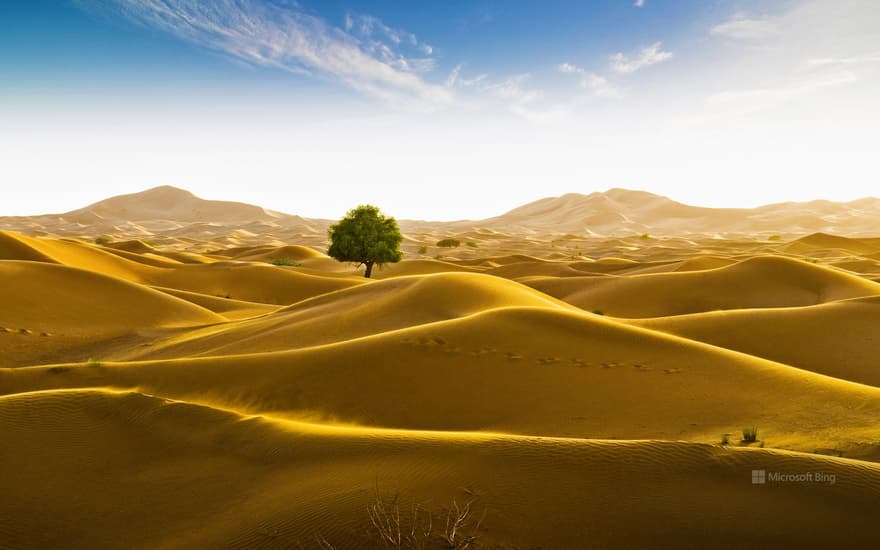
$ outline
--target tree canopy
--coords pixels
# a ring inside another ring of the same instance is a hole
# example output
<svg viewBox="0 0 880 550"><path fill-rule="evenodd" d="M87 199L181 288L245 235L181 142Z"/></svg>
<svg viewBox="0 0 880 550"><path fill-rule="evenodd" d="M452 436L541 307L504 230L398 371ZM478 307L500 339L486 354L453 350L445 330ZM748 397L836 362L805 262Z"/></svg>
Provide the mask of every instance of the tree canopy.
<svg viewBox="0 0 880 550"><path fill-rule="evenodd" d="M403 238L395 219L384 215L377 206L361 205L349 211L343 219L331 226L328 233L330 240L328 255L341 262L351 262L366 266L365 277L370 278L374 264L394 263L400 261L402 257L400 246Z"/></svg>

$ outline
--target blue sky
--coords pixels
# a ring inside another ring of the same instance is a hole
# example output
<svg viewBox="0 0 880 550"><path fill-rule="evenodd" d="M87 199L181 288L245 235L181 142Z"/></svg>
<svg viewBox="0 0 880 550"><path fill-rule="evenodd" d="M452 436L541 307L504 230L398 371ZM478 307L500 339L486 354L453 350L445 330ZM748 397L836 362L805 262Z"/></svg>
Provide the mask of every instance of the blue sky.
<svg viewBox="0 0 880 550"><path fill-rule="evenodd" d="M538 2L522 0L494 1L374 1L368 2L255 0L244 3L266 7L268 16L284 12L311 15L330 26L345 31L347 17L371 17L401 33L414 33L419 41L431 45L433 67L424 80L442 82L455 67L461 65L464 74L540 72L550 74L561 59L585 65L602 65L609 52L625 51L662 40L673 46L700 39L702 28L693 26L695 21L711 19L730 10L714 2L682 0L642 9L627 0ZM14 78L4 79L4 90L23 93L80 90L111 92L128 87L137 90L160 90L172 84L176 89L210 91L219 95L238 87L264 91L298 89L304 94L340 94L339 86L299 75L283 74L276 70L252 70L260 63L237 63L234 54L156 28L138 16L128 17L122 12L145 2L120 2L96 0L20 0L4 4L0 52L0 70ZM156 2L171 6L188 2ZM389 42L377 32L375 38ZM409 48L414 57L421 53Z"/></svg>
<svg viewBox="0 0 880 550"><path fill-rule="evenodd" d="M168 183L188 188L204 196L242 200L312 216L335 216L356 202L375 202L403 217L444 219L489 216L542 196L622 186L650 190L692 203L721 206L824 197L845 200L870 194L877 181L869 144L880 123L877 101L880 61L880 8L868 0L747 1L743 0L466 1L150 0L11 0L0 7L0 144L15 155L0 168L0 181L18 181L23 190L7 208L14 214L70 209L109 195ZM423 201L428 189L453 189L452 199ZM53 193L26 192L49 187Z"/></svg>

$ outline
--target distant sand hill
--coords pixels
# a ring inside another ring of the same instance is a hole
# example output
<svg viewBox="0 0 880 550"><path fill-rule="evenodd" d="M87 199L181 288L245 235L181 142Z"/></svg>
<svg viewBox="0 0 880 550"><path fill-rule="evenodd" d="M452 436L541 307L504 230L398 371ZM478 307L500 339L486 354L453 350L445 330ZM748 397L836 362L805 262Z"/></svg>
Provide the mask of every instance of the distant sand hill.
<svg viewBox="0 0 880 550"><path fill-rule="evenodd" d="M851 236L879 236L876 221L880 215L880 199L870 198L844 203L817 200L804 203L781 203L750 209L705 208L687 205L643 191L613 189L586 195L573 193L558 197L542 199L489 219L447 222L400 220L401 228L417 240L419 234L432 236L459 235L478 240L495 235L613 237L647 234L667 236L716 235L727 237L759 235L802 236L821 232ZM176 239L187 239L220 247L264 244L279 245L292 240L315 245L323 243L330 220L308 219L241 203L200 199L187 191L164 185L139 193L114 197L68 213L25 217L0 217L0 228L35 235L71 236L102 235L118 240L153 238L167 244Z"/></svg>
<svg viewBox="0 0 880 550"><path fill-rule="evenodd" d="M307 220L237 203L205 201L171 187L116 198L67 214L3 220L0 251L0 548L464 548L612 548L786 548L873 547L880 488L880 237L842 232L839 227L870 227L876 201L787 205L735 211L698 209L649 194L621 191L546 199L491 220L437 224L406 222L403 262L377 268L374 280L326 255L326 221ZM382 543L399 523L403 544ZM455 237L460 246L439 247L440 237ZM773 208L799 222L774 221ZM746 427L757 427L756 441L744 441ZM722 239L720 227L741 228Z"/></svg>
<svg viewBox="0 0 880 550"><path fill-rule="evenodd" d="M94 220L116 220L136 222L141 221L165 220L191 223L216 221L233 222L271 222L289 217L287 215L269 211L259 207L242 203L201 199L187 191L170 186L161 186L143 192L113 197L63 215L63 217L72 221L85 221L90 224Z"/></svg>

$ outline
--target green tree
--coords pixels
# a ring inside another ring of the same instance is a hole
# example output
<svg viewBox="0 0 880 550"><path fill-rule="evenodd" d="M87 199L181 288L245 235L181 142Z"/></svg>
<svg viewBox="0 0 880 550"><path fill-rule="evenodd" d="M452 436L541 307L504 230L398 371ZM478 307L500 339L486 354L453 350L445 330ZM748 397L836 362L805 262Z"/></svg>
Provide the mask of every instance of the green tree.
<svg viewBox="0 0 880 550"><path fill-rule="evenodd" d="M393 217L386 217L377 207L370 205L362 205L349 211L343 219L329 228L330 247L327 254L341 262L351 262L366 266L365 277L370 278L374 264L395 263L402 259L400 247L403 238L396 221Z"/></svg>

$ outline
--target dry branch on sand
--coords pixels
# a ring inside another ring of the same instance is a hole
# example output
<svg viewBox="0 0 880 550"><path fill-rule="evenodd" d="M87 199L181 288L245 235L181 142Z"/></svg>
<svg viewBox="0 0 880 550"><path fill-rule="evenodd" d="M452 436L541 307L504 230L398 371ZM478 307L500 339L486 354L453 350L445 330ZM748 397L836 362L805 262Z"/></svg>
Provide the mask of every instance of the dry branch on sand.
<svg viewBox="0 0 880 550"><path fill-rule="evenodd" d="M440 543L440 547L456 550L471 548L478 539L481 526L486 514L485 509L477 521L472 505L473 500L461 505L454 499L447 511L443 530L435 532L433 514L421 504L413 501L406 511L402 512L399 494L384 498L377 492L375 498L367 507L368 515L373 529L371 534L378 538L386 549L404 549L419 550L438 545L433 543Z"/></svg>

